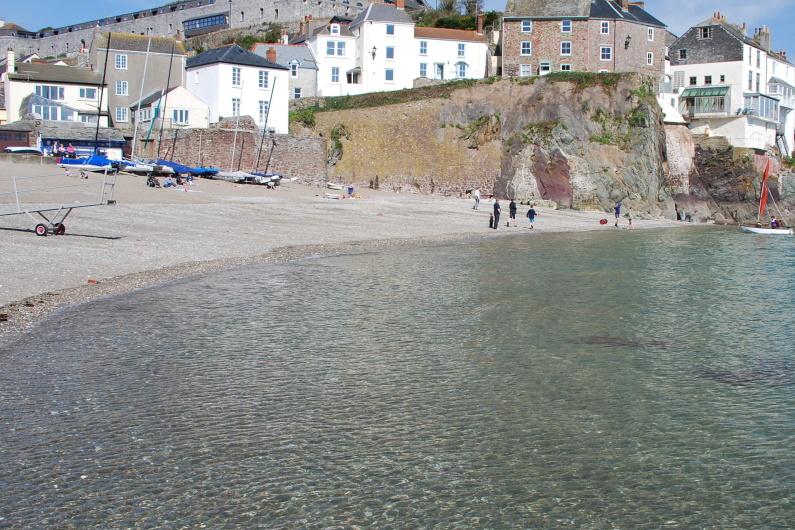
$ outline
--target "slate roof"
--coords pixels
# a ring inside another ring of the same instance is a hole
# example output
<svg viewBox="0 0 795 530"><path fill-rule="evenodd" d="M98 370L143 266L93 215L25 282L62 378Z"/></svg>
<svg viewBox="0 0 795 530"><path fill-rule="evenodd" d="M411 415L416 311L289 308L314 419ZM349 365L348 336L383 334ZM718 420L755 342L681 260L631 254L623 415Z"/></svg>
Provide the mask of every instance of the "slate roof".
<svg viewBox="0 0 795 530"><path fill-rule="evenodd" d="M141 108L147 107L159 99L160 99L163 93L163 90L159 89L140 99L140 104ZM130 108L138 108L139 102L137 101L129 105ZM175 87L168 91L169 93L177 88Z"/></svg>
<svg viewBox="0 0 795 530"><path fill-rule="evenodd" d="M459 41L479 42L486 43L485 35L479 34L473 30L467 30L440 28L424 27L415 27L414 32L415 38L435 39Z"/></svg>
<svg viewBox="0 0 795 530"><path fill-rule="evenodd" d="M779 54L771 50L765 50L757 41L745 34L745 32L735 25L727 22L725 18L721 20L711 17L694 26L692 28L714 26L719 26L732 36L743 43L763 51L769 56L775 59L791 65L794 64Z"/></svg>
<svg viewBox="0 0 795 530"><path fill-rule="evenodd" d="M0 130L14 131L27 132L31 132L35 130L34 124L26 121L17 121L0 125Z"/></svg>
<svg viewBox="0 0 795 530"><path fill-rule="evenodd" d="M368 4L367 8L360 12L350 25L351 29L357 27L367 21L404 24L414 24L413 19L403 10L398 9L390 5L384 4Z"/></svg>
<svg viewBox="0 0 795 530"><path fill-rule="evenodd" d="M94 86L99 86L101 83L101 75L85 68L49 64L31 63L22 63L16 65L16 72L8 74L8 78L13 80L53 82L57 83L80 84Z"/></svg>
<svg viewBox="0 0 795 530"><path fill-rule="evenodd" d="M148 43L149 37L130 33L114 33L111 34L111 41L110 45L112 50L120 50L146 52ZM159 53L170 54L174 45L174 54L185 55L186 51L182 42L170 37L156 36L152 36L150 52L155 53ZM107 49L108 43L108 33L103 33L95 43L95 47L103 49Z"/></svg>
<svg viewBox="0 0 795 530"><path fill-rule="evenodd" d="M282 66L288 67L293 60L298 61L298 67L304 69L318 70L317 64L309 48L305 45L275 44L257 44L254 50L255 54L265 57L268 49L272 47L276 49L276 63Z"/></svg>
<svg viewBox="0 0 795 530"><path fill-rule="evenodd" d="M95 125L83 124L75 122L61 121L42 121L42 125L39 128L39 132L42 138L61 138L73 140L88 141L94 141L95 135L97 130ZM99 127L98 141L119 141L123 142L125 140L122 132L117 129Z"/></svg>
<svg viewBox="0 0 795 530"><path fill-rule="evenodd" d="M622 11L621 3L611 0L508 0L505 13L506 18L517 17L522 17L544 19L573 18L587 18L607 20L622 20L660 27L666 27L664 23L655 18L644 9L637 5L630 4L628 11Z"/></svg>
<svg viewBox="0 0 795 530"><path fill-rule="evenodd" d="M188 58L186 68L187 69L218 63L232 64L244 66L249 66L274 69L287 69L286 67L273 63L258 55L249 51L244 50L239 46L235 44L209 50L194 57Z"/></svg>

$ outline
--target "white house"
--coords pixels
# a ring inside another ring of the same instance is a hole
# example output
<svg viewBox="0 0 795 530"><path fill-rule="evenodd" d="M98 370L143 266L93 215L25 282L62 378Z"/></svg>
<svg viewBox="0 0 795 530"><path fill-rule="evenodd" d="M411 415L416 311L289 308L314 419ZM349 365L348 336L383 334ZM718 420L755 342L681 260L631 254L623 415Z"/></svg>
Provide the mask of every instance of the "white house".
<svg viewBox="0 0 795 530"><path fill-rule="evenodd" d="M245 115L251 116L260 127L265 127L281 134L288 133L289 78L288 68L276 64L236 45L231 45L207 51L187 60L186 88L209 106L209 122L214 123L223 118Z"/></svg>
<svg viewBox="0 0 795 530"><path fill-rule="evenodd" d="M317 68L316 81L316 92L318 96L333 96L357 94L369 91L362 82L361 69L357 47L357 38L350 29L350 20L334 17L327 24L313 30L311 34L299 40L304 42L315 59Z"/></svg>
<svg viewBox="0 0 795 530"><path fill-rule="evenodd" d="M162 116L166 119L164 126L168 128L207 128L209 124L209 107L206 103L182 86L176 86L164 94L162 90L158 90L146 96L138 102L134 102L130 107L130 113L134 118L134 124L139 130L150 125L153 119L155 120L154 128L160 125L158 118Z"/></svg>
<svg viewBox="0 0 795 530"><path fill-rule="evenodd" d="M680 110L689 121L690 127L695 133L726 137L733 146L762 150L776 145L783 153L791 153L795 143L795 67L786 59L786 52L776 52L771 49L771 35L766 27L758 29L752 39L746 35L744 26L732 25L718 12L713 17L691 28L671 47L671 66L674 89L678 89Z"/></svg>
<svg viewBox="0 0 795 530"><path fill-rule="evenodd" d="M9 50L6 61L6 69L2 77L5 95L5 106L8 122L13 122L21 119L30 114L47 121L65 121L89 123L97 123L98 118L101 126L108 126L108 117L107 92L103 94L100 75L87 69L60 65L33 63L15 63L13 52ZM100 111L100 96L102 100Z"/></svg>
<svg viewBox="0 0 795 530"><path fill-rule="evenodd" d="M423 27L414 27L416 66L415 77L441 80L460 79L479 79L485 77L488 48L482 29L482 14L478 19L479 31Z"/></svg>

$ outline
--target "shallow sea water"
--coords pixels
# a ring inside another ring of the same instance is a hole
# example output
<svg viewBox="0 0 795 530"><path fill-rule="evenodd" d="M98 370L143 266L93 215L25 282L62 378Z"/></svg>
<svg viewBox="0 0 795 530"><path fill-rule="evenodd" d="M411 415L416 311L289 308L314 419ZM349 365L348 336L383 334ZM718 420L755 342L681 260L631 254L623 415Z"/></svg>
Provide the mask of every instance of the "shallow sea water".
<svg viewBox="0 0 795 530"><path fill-rule="evenodd" d="M731 230L695 229L524 236L464 244L304 260L298 263L243 268L95 302L56 315L26 339L0 350L0 528L220 527L317 528L364 526L391 528L792 528L795 510L795 239L743 235Z"/></svg>

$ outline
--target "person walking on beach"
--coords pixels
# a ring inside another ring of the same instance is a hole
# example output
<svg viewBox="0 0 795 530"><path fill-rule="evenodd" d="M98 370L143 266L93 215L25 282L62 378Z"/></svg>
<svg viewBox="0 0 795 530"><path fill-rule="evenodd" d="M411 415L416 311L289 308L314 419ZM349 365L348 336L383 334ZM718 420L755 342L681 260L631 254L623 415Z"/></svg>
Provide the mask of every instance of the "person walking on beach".
<svg viewBox="0 0 795 530"><path fill-rule="evenodd" d="M537 213L535 209L534 210L534 205L531 205L530 209L528 211L526 216L530 224L530 229L534 229L534 224Z"/></svg>
<svg viewBox="0 0 795 530"><path fill-rule="evenodd" d="M473 192L472 191L472 195L475 201L473 208L474 210L478 210L479 209L480 199L480 192L479 188L475 188Z"/></svg>
<svg viewBox="0 0 795 530"><path fill-rule="evenodd" d="M511 199L509 206L509 219L506 226L510 226L512 220L515 228L517 225L516 220L517 206L514 199Z"/></svg>
<svg viewBox="0 0 795 530"><path fill-rule="evenodd" d="M501 207L499 203L499 199L495 197L493 208L493 214L494 220L493 225L493 229L497 229L499 225L500 216L501 212Z"/></svg>
<svg viewBox="0 0 795 530"><path fill-rule="evenodd" d="M622 204L621 201L617 201L614 207L615 219L615 227L618 227L619 218L620 218Z"/></svg>

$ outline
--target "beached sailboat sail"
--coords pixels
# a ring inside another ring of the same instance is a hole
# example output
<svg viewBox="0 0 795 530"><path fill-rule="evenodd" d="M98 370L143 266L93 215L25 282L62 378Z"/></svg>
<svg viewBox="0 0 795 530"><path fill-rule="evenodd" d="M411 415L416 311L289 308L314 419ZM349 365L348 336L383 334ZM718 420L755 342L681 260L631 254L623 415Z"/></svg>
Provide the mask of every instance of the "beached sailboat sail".
<svg viewBox="0 0 795 530"><path fill-rule="evenodd" d="M769 189L768 181L770 170L770 160L768 160L763 176L762 184L760 192L760 197L757 220L756 226L740 226L741 231L748 233L752 233L766 235L793 235L793 229L784 227L780 224L783 217ZM770 227L763 227L761 223L764 216L767 210L768 200L772 201L774 206L779 212L779 220L775 223L771 222Z"/></svg>

